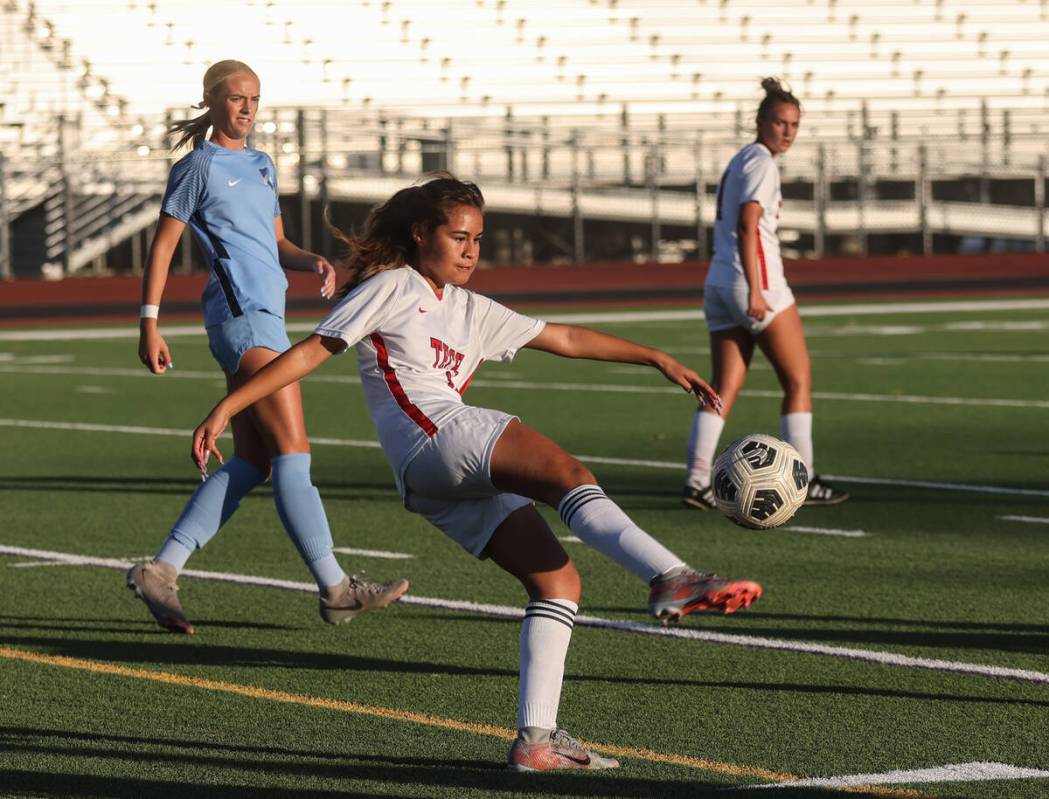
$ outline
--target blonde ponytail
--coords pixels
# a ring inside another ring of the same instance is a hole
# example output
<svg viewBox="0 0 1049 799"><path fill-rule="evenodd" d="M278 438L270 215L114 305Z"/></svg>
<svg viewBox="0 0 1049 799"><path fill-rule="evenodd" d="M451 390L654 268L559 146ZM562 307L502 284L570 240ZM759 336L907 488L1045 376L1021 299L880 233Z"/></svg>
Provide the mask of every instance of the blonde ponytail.
<svg viewBox="0 0 1049 799"><path fill-rule="evenodd" d="M258 79L256 73L246 64L240 61L230 59L218 62L210 66L203 76L203 100L193 107L198 109L205 108L216 101L215 92L227 78L237 74L248 74ZM171 149L176 150L191 141L193 148L198 147L206 136L211 124L210 112L205 110L203 114L193 118L176 122L170 125L167 132L172 137L181 134Z"/></svg>

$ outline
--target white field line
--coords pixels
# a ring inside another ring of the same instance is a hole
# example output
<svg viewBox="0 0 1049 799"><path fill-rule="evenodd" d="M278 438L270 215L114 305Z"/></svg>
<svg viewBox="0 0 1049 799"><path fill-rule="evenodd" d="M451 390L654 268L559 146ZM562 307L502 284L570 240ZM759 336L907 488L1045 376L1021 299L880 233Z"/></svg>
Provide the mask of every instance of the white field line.
<svg viewBox="0 0 1049 799"><path fill-rule="evenodd" d="M889 666L924 669L983 677L1049 685L1049 673L990 665L908 656L894 653L737 634L718 633L691 628L662 626L658 624L622 621L582 615L576 617L576 625L669 638L702 641L707 643L819 655ZM398 600L407 604L513 619L523 618L523 608L464 601L413 596L409 594ZM130 560L94 557L4 545L0 545L0 554L120 570L126 570L133 564ZM181 575L200 579L313 593L318 592L315 584L237 574L186 569Z"/></svg>
<svg viewBox="0 0 1049 799"><path fill-rule="evenodd" d="M1049 309L1049 299L1017 299L1009 300L930 302L869 303L799 306L802 317L829 317L838 316L943 313ZM705 318L700 310L679 309L675 310L588 312L545 315L547 321L569 323L626 323L699 320ZM55 341L138 337L137 323L103 329L98 327L0 331L0 341ZM165 337L192 335L204 335L203 326L199 324L167 325L162 330ZM294 322L286 326L289 333L313 332L317 322Z"/></svg>
<svg viewBox="0 0 1049 799"><path fill-rule="evenodd" d="M733 790L772 789L807 787L838 787L887 784L907 784L953 782L973 782L978 781L1049 778L1049 771L1039 769L1023 768L996 762L971 762L959 764L950 764L939 767L911 770L897 770L880 773L847 775L825 778L802 779L783 782L739 787Z"/></svg>
<svg viewBox="0 0 1049 799"><path fill-rule="evenodd" d="M1028 400L1005 398L979 398L835 392L813 392L813 399L831 401L878 402L975 407L1049 409L1049 400ZM663 385L644 385L523 381L476 379L471 382L472 387L521 390L642 394L682 394L681 389ZM156 378L145 369L76 367L23 366L0 364L0 373L51 375L88 375L94 377ZM221 377L215 372L172 370L165 375L165 379L191 379L221 381ZM356 385L361 384L358 377L347 375L322 375L308 376L309 382ZM781 398L781 391L744 389L740 398Z"/></svg>
<svg viewBox="0 0 1049 799"><path fill-rule="evenodd" d="M828 474L824 474L825 479L833 481L862 484L899 486L909 488L926 488L938 490L945 490L1023 496L1049 497L1049 490L1012 488L986 485L947 483L927 481L920 481L867 477L856 477Z"/></svg>
<svg viewBox="0 0 1049 799"><path fill-rule="evenodd" d="M184 437L188 441L192 431L167 428L91 423L57 422L41 420L0 419L0 427L153 435L169 437ZM891 479L871 477L861 477L825 474L827 480L860 484L891 485L910 488L927 488L940 490L1027 496L1049 497L1049 490L1011 488L994 486ZM618 465L684 471L685 465L679 462L620 458L575 454L576 458L584 462L609 465ZM376 441L345 439L325 437L310 437L313 444L358 448L378 449L382 446ZM228 438L230 434L226 432L223 437Z"/></svg>
<svg viewBox="0 0 1049 799"><path fill-rule="evenodd" d="M346 547L334 547L333 551L338 553L366 557L397 560L408 559L415 559L414 555L406 553L394 552L378 550L362 549Z"/></svg>
<svg viewBox="0 0 1049 799"><path fill-rule="evenodd" d="M1043 517L1036 517L1020 515L1003 515L996 518L1009 521L1017 521L1026 523L1045 524L1049 524L1049 518Z"/></svg>
<svg viewBox="0 0 1049 799"><path fill-rule="evenodd" d="M862 530L852 530L792 525L782 528L786 531L803 533L845 537L851 538L868 537L870 534Z"/></svg>

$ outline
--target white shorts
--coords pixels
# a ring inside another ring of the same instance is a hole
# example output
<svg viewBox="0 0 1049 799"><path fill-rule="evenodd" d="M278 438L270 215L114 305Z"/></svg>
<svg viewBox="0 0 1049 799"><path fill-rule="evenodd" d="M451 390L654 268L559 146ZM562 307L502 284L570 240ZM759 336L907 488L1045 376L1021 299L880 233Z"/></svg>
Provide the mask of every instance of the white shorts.
<svg viewBox="0 0 1049 799"><path fill-rule="evenodd" d="M704 286L704 313L708 330L714 332L741 327L751 334L756 336L765 330L777 315L795 303L794 296L788 284L783 284L780 288L763 291L763 295L770 309L760 321L747 315L749 304L749 288L744 285L730 287L726 286L708 285Z"/></svg>
<svg viewBox="0 0 1049 799"><path fill-rule="evenodd" d="M404 501L408 509L421 515L476 557L481 557L496 529L513 512L532 503L528 498L500 491L492 484L490 471L492 450L506 426L517 417L499 411L471 407L455 417L426 442L403 471Z"/></svg>

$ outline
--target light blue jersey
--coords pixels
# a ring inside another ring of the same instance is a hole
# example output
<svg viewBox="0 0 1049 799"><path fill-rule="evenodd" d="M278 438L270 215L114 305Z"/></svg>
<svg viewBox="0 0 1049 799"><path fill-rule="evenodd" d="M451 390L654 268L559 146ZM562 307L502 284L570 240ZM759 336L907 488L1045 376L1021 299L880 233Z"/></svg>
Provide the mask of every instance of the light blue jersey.
<svg viewBox="0 0 1049 799"><path fill-rule="evenodd" d="M202 296L205 327L218 324L251 311L262 311L284 318L287 279L279 263L273 221L280 213L275 165L268 155L253 149L231 150L205 140L198 147L178 161L171 170L162 204L162 212L191 226L210 268L210 278Z"/></svg>

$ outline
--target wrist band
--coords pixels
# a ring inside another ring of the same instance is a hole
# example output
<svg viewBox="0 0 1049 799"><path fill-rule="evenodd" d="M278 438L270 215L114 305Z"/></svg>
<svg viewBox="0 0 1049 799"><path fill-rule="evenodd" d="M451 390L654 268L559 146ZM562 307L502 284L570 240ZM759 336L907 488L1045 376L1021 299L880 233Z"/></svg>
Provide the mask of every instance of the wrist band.
<svg viewBox="0 0 1049 799"><path fill-rule="evenodd" d="M144 319L147 318L157 319L159 315L159 305L143 304L140 308L140 318Z"/></svg>

